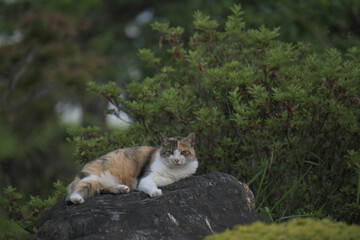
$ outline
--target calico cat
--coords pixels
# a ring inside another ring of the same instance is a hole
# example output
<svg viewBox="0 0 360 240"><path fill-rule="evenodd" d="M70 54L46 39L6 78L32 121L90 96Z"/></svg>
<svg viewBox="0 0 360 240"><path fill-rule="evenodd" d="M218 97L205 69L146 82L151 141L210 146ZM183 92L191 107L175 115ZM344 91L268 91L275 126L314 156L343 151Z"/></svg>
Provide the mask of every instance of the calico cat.
<svg viewBox="0 0 360 240"><path fill-rule="evenodd" d="M166 186L179 180L190 176L195 173L198 163L194 149L195 133L191 133L186 137L175 137L169 138L160 133L162 144L159 148L147 146L134 147L116 150L109 153L86 164L74 180L67 188L67 193L66 202L71 202L75 204L80 204L84 202L84 198L87 198L96 194L105 193L127 193L133 190L138 190L146 193L151 197L162 195L162 191L158 187Z"/></svg>

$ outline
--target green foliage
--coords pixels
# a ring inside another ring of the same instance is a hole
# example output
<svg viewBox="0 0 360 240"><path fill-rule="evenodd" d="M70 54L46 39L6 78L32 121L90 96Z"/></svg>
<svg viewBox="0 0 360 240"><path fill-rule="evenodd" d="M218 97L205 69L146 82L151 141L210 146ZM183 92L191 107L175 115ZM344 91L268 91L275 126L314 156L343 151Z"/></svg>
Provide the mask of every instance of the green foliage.
<svg viewBox="0 0 360 240"><path fill-rule="evenodd" d="M75 170L70 148L66 143L66 131L64 125L59 117L60 113L59 106L66 104L71 105L73 100L81 106L89 99L85 91L87 81L96 78L99 68L104 66L100 58L88 50L84 52L77 39L78 19L60 11L61 6L68 7L74 1L34 1L22 0L20 1L1 1L0 6L1 15L0 20L2 26L12 28L4 38L11 36L15 30L19 33L18 40L8 43L2 39L0 43L0 148L0 188L10 185L15 186L23 191L26 195L37 194L43 197L47 195L52 183L55 179L67 180L69 175L73 175ZM86 9L86 5L100 1L79 1L77 7ZM0 35L4 35L0 25ZM90 104L93 109L94 104Z"/></svg>
<svg viewBox="0 0 360 240"><path fill-rule="evenodd" d="M198 11L194 15L194 33L187 44L182 39L182 31L176 31L168 24L153 23L153 28L159 32L161 40L160 49L170 55L165 62L149 49L139 51L139 56L154 68L154 74L142 80L129 83L123 91L127 97L116 105L118 113L122 109L135 121L122 136L122 145L127 146L132 144L128 139L137 139L139 144L155 144L159 131L171 136L188 134L191 130L197 133L197 153L201 163L199 172L224 171L248 181L256 192L258 210L271 221L284 219L289 216L309 215L320 217L328 216L352 222L360 218L358 202L359 194L359 174L357 156L359 149L359 114L360 77L357 47L350 48L346 54L331 48L322 53L312 53L309 47L301 43L294 44L284 43L278 40L279 28L271 30L263 26L258 29L246 29L240 6L234 6L225 24L225 31L219 31L216 21ZM119 96L112 96L113 88L92 85L92 90L112 102L116 102ZM114 141L110 133L100 142Z"/></svg>
<svg viewBox="0 0 360 240"><path fill-rule="evenodd" d="M75 151L74 150L75 155L75 159L77 159L81 162L87 162L94 159L99 156L104 154L110 151L120 147L118 144L110 140L108 135L105 133L100 133L100 129L96 127L89 127L87 128L76 129L70 130L70 134L75 136L77 136L73 138L68 140L72 145Z"/></svg>
<svg viewBox="0 0 360 240"><path fill-rule="evenodd" d="M360 1L347 1L331 0L319 1L305 0L301 1L291 0L280 0L278 1L264 0L262 1L255 1L244 3L245 13L244 17L248 24L253 27L266 24L268 28L281 26L280 37L281 39L288 42L295 42L302 41L311 44L314 50L320 52L329 47L335 47L339 49L345 50L350 46L359 46L360 40L357 28L359 24L359 19L357 19L360 9Z"/></svg>
<svg viewBox="0 0 360 240"><path fill-rule="evenodd" d="M360 51L359 47L351 47L345 53L334 50L324 51L330 45L345 51L350 45L359 46L358 21L359 3L355 1L252 1L247 3L243 13L240 6L229 7L234 4L234 0L214 1L197 0L161 2L140 0L134 5L133 1L65 0L56 1L32 0L14 1L0 1L0 33L10 35L21 29L22 41L0 47L0 142L1 184L18 186L27 195L33 192L44 197L49 190L50 183L58 178L68 181L77 168L69 164L72 160L64 140L66 136L54 110L56 104L64 100L81 105L85 115L90 112L101 120L90 120L85 116L82 125L94 124L104 126L101 101L92 101L84 92L85 82L94 81L105 83L109 78L117 82L99 86L93 82L88 84L88 90L103 97L116 107L105 112L121 118L120 111L124 110L131 115L133 123L128 131L119 130L109 133L91 128L71 132L75 135L68 140L75 148L75 157L81 162L86 162L114 148L145 144L157 145L159 131L172 135L183 135L196 130L198 155L202 162L200 172L224 170L250 182L256 192L258 209L271 219L278 220L290 215L330 216L355 222L359 218L360 170L358 163L358 120L359 77L358 70ZM6 222L0 214L0 226L18 231L12 238L23 238L21 227L13 220ZM162 23L141 23L138 18L144 11L155 15L151 18ZM140 32L135 38L123 34L130 25ZM295 44L280 43L278 39L289 41ZM309 44L296 43L299 39ZM196 22L191 25L193 16Z"/></svg>
<svg viewBox="0 0 360 240"><path fill-rule="evenodd" d="M147 144L153 140L151 136L145 136L137 135L133 134L125 129L121 129L121 128L114 130L110 133L100 131L100 128L96 127L88 127L86 128L74 128L69 130L69 134L73 136L73 137L67 139L69 143L73 146L74 152L74 158L78 160L81 163L85 163L91 161L98 157L116 149L133 146L143 145Z"/></svg>
<svg viewBox="0 0 360 240"><path fill-rule="evenodd" d="M151 66L156 67L160 62L160 58L156 58L153 52L149 49L140 49L138 54L140 58L141 59L146 62Z"/></svg>
<svg viewBox="0 0 360 240"><path fill-rule="evenodd" d="M42 213L55 204L60 199L64 197L66 193L66 188L59 180L53 184L55 189L52 196L50 196L46 199L42 199L38 196L30 196L30 200L25 201L22 194L17 191L17 189L10 186L4 190L4 195L0 197L0 203L1 201L0 210L1 214L0 216L1 228L5 228L0 233L1 238L12 239L23 239L33 237L37 230Z"/></svg>
<svg viewBox="0 0 360 240"><path fill-rule="evenodd" d="M11 220L6 220L8 219L4 217L2 213L0 215L0 238L3 239L17 239L22 240L27 239L31 239L31 234L30 234L20 226L18 224Z"/></svg>
<svg viewBox="0 0 360 240"><path fill-rule="evenodd" d="M290 239L294 240L299 239L337 240L353 240L358 239L360 232L360 227L356 225L348 225L342 222L333 222L327 219L319 220L307 218L309 219L295 219L285 223L268 225L259 222L246 226L238 226L233 230L226 230L225 232L212 235L205 238L207 240L214 240L218 239L223 240L235 240L240 239L244 240L257 239L261 240L274 239Z"/></svg>

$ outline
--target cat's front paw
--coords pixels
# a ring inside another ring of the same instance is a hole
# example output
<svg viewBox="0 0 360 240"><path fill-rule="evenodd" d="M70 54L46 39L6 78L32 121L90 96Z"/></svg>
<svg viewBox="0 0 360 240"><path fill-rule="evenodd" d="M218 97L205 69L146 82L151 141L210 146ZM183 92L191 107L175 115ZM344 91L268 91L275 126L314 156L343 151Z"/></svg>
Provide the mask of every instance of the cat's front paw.
<svg viewBox="0 0 360 240"><path fill-rule="evenodd" d="M80 194L76 193L72 193L74 194L71 194L70 199L71 202L75 204L80 204L84 203L84 199L83 198Z"/></svg>
<svg viewBox="0 0 360 240"><path fill-rule="evenodd" d="M163 195L162 194L162 190L161 189L158 189L154 190L154 191L150 193L150 197L155 197Z"/></svg>

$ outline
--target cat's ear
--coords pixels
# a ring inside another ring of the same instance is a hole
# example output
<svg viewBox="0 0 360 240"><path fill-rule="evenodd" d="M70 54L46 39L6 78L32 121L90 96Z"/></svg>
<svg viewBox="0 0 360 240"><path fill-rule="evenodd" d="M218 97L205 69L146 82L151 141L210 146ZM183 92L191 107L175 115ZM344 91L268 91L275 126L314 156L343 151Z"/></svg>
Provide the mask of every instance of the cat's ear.
<svg viewBox="0 0 360 240"><path fill-rule="evenodd" d="M168 139L164 134L160 133L160 135L162 143L163 146L167 144L169 141Z"/></svg>
<svg viewBox="0 0 360 240"><path fill-rule="evenodd" d="M193 146L195 142L195 133L193 132L191 133L185 138L183 140L189 143Z"/></svg>

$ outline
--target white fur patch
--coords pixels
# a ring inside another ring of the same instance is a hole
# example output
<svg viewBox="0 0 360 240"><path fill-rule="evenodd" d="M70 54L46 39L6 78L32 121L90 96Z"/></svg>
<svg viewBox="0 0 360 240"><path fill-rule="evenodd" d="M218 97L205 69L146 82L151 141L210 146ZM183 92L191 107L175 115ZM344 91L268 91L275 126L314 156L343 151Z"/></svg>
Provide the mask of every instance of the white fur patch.
<svg viewBox="0 0 360 240"><path fill-rule="evenodd" d="M196 160L187 163L182 165L170 166L166 164L166 160L162 159L160 155L160 153L157 153L155 160L151 166L150 171L151 169L151 173L149 174L157 186L165 186L170 184L181 179L183 179L190 176L196 172L198 165L198 161Z"/></svg>
<svg viewBox="0 0 360 240"><path fill-rule="evenodd" d="M99 180L104 187L107 187L119 184L118 180L107 170L104 172L102 172L99 178Z"/></svg>
<svg viewBox="0 0 360 240"><path fill-rule="evenodd" d="M150 193L150 197L155 197L163 195L162 194L162 190L157 188L157 189L154 190Z"/></svg>
<svg viewBox="0 0 360 240"><path fill-rule="evenodd" d="M81 181L93 180L98 181L98 179L99 181L98 176L92 174L80 180Z"/></svg>
<svg viewBox="0 0 360 240"><path fill-rule="evenodd" d="M173 156L175 158L184 158L184 155L183 157L177 148L176 150L175 150L173 155L170 156Z"/></svg>
<svg viewBox="0 0 360 240"><path fill-rule="evenodd" d="M71 193L70 200L71 202L75 204L82 204L84 201L83 197L78 193L73 193L72 195Z"/></svg>
<svg viewBox="0 0 360 240"><path fill-rule="evenodd" d="M198 161L196 160L189 162L185 164L177 165L173 165L166 160L161 157L159 152L158 152L153 163L151 164L150 169L150 173L145 177L140 180L136 190L142 191L146 193L152 197L158 196L162 194L161 190L157 188L159 187L165 186L175 182L179 180L190 176L195 173L198 166Z"/></svg>
<svg viewBox="0 0 360 240"><path fill-rule="evenodd" d="M144 192L150 196L153 197L155 197L155 195L159 196L159 194L158 190L159 190L156 186L153 180L148 176L141 179L138 186L137 187L138 190ZM162 193L161 190L160 192Z"/></svg>

